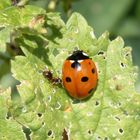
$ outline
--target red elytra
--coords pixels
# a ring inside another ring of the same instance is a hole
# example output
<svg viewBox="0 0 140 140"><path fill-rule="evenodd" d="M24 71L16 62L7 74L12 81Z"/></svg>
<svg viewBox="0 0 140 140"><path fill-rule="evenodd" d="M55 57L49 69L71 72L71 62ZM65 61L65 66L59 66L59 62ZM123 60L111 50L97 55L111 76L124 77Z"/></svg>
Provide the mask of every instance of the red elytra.
<svg viewBox="0 0 140 140"><path fill-rule="evenodd" d="M64 62L62 70L62 78L63 84L65 88L68 92L71 97L78 99L84 99L90 96L92 92L93 89L96 89L98 79L97 70L97 69L94 62L89 57L89 56L82 51L80 50L76 51L74 51L73 54L68 57Z"/></svg>

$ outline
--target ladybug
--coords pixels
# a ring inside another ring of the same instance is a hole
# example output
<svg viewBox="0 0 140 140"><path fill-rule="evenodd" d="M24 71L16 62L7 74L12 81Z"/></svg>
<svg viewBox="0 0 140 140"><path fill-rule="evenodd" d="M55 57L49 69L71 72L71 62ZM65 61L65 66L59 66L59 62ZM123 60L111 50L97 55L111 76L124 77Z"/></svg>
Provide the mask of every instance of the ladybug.
<svg viewBox="0 0 140 140"><path fill-rule="evenodd" d="M90 96L93 89L95 90L97 85L98 77L97 73L97 69L94 62L93 62L91 58L81 50L75 50L72 55L69 56L64 62L62 70L62 79L63 85L70 95L72 97L78 99L84 99Z"/></svg>

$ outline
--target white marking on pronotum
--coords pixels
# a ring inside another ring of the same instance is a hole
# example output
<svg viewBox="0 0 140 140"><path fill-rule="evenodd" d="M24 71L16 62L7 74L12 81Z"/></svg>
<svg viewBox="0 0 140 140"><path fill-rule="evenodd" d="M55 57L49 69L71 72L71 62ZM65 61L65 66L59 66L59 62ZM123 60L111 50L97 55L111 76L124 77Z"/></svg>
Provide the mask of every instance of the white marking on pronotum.
<svg viewBox="0 0 140 140"><path fill-rule="evenodd" d="M82 52L82 53L84 56L88 56L86 53Z"/></svg>
<svg viewBox="0 0 140 140"><path fill-rule="evenodd" d="M70 63L73 63L74 61L75 60L70 60Z"/></svg>
<svg viewBox="0 0 140 140"><path fill-rule="evenodd" d="M84 60L78 60L78 63L80 63Z"/></svg>

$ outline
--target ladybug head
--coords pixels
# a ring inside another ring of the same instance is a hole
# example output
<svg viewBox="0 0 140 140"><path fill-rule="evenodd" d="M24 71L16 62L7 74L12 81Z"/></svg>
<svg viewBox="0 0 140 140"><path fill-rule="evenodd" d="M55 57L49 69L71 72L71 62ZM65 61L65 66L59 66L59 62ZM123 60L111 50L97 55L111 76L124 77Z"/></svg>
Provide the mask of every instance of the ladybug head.
<svg viewBox="0 0 140 140"><path fill-rule="evenodd" d="M81 50L77 50L73 52L72 55L71 55L66 59L69 60L78 60L89 59L89 56Z"/></svg>

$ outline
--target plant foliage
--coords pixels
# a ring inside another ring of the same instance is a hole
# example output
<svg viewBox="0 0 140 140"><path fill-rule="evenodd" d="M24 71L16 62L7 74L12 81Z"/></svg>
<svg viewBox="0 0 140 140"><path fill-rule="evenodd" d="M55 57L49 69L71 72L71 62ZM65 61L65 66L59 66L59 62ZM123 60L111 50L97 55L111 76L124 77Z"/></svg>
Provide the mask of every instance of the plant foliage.
<svg viewBox="0 0 140 140"><path fill-rule="evenodd" d="M78 13L74 13L65 24L58 13L46 13L44 9L28 5L23 7L17 7L1 8L0 21L0 39L1 53L5 52L7 47L7 43L12 44L17 49L19 49L20 53L14 57L12 57L11 64L11 70L14 78L21 82L16 86L18 93L11 92L11 89L1 90L0 95L0 140L11 139L15 140L30 139L37 140L54 139L58 140L64 139L64 131L68 136L69 138L74 140L115 139L125 140L130 139L140 140L140 95L136 93L134 85L137 75L137 68L133 66L130 47L124 47L123 39L119 37L114 40L110 41L108 32L105 32L101 37L96 38L91 27L87 23L85 19ZM63 86L54 85L43 76L43 72L46 68L53 72L53 76L61 78L61 71L62 65L67 56L75 49L80 49L89 54L91 58L95 61L98 68L98 86L92 97L88 100L78 101L69 97ZM8 4L3 0L3 7Z"/></svg>

